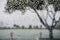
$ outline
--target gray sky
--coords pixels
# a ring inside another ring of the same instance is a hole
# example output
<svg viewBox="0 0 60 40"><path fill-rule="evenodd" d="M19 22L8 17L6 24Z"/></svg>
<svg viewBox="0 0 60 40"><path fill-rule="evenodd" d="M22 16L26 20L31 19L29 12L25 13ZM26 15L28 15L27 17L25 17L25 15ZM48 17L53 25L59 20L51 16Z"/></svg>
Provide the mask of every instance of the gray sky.
<svg viewBox="0 0 60 40"><path fill-rule="evenodd" d="M6 3L6 0L0 0L0 25L11 25L15 24L22 25L29 25L30 24L35 25L39 25L39 23L40 25L39 20L35 13L33 13L30 11L29 10L25 12L25 15L22 15L20 11L16 11L11 14L5 13L4 11L4 7ZM2 22L3 22L3 23L2 24Z"/></svg>
<svg viewBox="0 0 60 40"><path fill-rule="evenodd" d="M24 15L22 15L20 11L16 11L11 14L5 13L4 11L4 7L6 3L6 0L0 0L0 25L7 25L12 26L14 24L22 25L26 25L27 26L31 24L32 25L40 25L40 24L39 20L37 16L34 12L35 11L29 11L32 10L32 9L26 11ZM46 11L44 10L39 12L41 13L40 14L42 17L43 19L46 15L45 16L46 13ZM48 18L48 23L51 24L50 18ZM58 19L57 16L56 18ZM44 12L45 14L43 14ZM60 14L59 13L59 15L60 15ZM58 15L58 17L59 17L59 16ZM2 24L2 22L3 22L3 23Z"/></svg>

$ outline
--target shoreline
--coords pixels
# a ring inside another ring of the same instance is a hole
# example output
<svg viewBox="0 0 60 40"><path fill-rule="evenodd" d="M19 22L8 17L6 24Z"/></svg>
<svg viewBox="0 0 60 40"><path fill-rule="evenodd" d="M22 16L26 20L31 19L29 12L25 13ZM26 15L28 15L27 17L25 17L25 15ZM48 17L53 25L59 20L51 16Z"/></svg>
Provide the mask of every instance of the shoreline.
<svg viewBox="0 0 60 40"><path fill-rule="evenodd" d="M49 30L47 29L24 29L16 28L13 28L9 29L0 29L1 30L19 30L17 29L24 30ZM55 30L60 30L60 29L52 29Z"/></svg>

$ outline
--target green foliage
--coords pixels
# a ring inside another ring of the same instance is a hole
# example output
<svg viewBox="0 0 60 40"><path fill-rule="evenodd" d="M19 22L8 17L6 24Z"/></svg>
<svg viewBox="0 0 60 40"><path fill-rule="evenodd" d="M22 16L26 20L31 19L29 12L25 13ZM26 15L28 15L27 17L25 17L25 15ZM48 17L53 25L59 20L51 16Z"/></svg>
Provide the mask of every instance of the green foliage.
<svg viewBox="0 0 60 40"><path fill-rule="evenodd" d="M27 6L28 7L29 5L29 7L37 9L42 9L42 5L44 4L44 1L40 0L8 0L5 8L7 12L11 12L15 10L25 10Z"/></svg>
<svg viewBox="0 0 60 40"><path fill-rule="evenodd" d="M60 0L48 0L49 4L57 4L55 3L60 4Z"/></svg>
<svg viewBox="0 0 60 40"><path fill-rule="evenodd" d="M42 8L43 10L42 5L46 5L45 4L44 0L7 0L7 3L5 8L8 13L9 11L9 13L14 11L17 10L23 11L27 8L25 7L29 7L36 10L37 9L38 10L42 10ZM48 0L49 5L50 4L53 4L54 6L55 11L56 11L60 10L60 0Z"/></svg>
<svg viewBox="0 0 60 40"><path fill-rule="evenodd" d="M27 0L8 0L5 8L7 10L5 11L11 12L11 10L25 10L26 7L28 3Z"/></svg>
<svg viewBox="0 0 60 40"><path fill-rule="evenodd" d="M53 4L55 9L55 11L60 11L60 0L48 0L49 5L50 4Z"/></svg>
<svg viewBox="0 0 60 40"><path fill-rule="evenodd" d="M42 10L42 5L44 5L44 1L42 0L30 0L29 5L32 9L33 9L33 8L38 10Z"/></svg>

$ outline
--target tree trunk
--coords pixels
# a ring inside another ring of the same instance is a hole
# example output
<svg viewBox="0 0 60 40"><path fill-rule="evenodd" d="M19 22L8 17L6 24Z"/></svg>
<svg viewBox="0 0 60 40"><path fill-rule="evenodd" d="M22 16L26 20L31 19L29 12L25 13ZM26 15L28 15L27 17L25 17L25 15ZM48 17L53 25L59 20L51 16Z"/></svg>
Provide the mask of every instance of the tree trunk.
<svg viewBox="0 0 60 40"><path fill-rule="evenodd" d="M53 30L51 29L50 28L49 33L50 40L53 40Z"/></svg>

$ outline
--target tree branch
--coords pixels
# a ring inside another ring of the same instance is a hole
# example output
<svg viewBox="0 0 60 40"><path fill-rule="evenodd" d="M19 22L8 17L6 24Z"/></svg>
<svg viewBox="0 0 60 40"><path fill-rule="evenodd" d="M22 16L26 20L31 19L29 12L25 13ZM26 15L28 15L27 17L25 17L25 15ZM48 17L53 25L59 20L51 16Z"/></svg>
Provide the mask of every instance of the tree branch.
<svg viewBox="0 0 60 40"><path fill-rule="evenodd" d="M43 20L37 11L35 11L37 10L33 8L33 9L37 15L40 21L46 28L50 29L48 24L46 22L45 24Z"/></svg>
<svg viewBox="0 0 60 40"><path fill-rule="evenodd" d="M57 26L57 22L58 24L60 20L60 17L59 20L56 21L55 19L55 26L54 24L55 28Z"/></svg>
<svg viewBox="0 0 60 40"><path fill-rule="evenodd" d="M54 27L51 28L55 28L56 23L57 23L55 18L56 14L56 11L53 16L52 22L52 26Z"/></svg>

